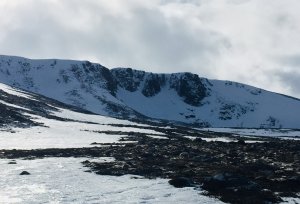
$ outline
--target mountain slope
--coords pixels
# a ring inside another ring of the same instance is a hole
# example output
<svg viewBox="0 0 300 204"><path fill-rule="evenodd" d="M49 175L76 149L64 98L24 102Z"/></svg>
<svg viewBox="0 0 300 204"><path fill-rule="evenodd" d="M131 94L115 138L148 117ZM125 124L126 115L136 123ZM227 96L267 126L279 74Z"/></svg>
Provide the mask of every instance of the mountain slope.
<svg viewBox="0 0 300 204"><path fill-rule="evenodd" d="M91 113L82 109L67 105L55 100L36 94L23 91L0 83L0 128L9 128L18 127L20 128L36 126L43 126L43 123L38 122L33 119L36 117L43 117L48 119L52 119L60 121L68 121L68 119L63 118L53 115L53 112L59 112L59 108L63 108L83 113Z"/></svg>
<svg viewBox="0 0 300 204"><path fill-rule="evenodd" d="M300 101L296 99L242 84L228 81L209 80L190 73L160 74L149 73L128 68L118 68L110 70L101 65L84 61L58 60L32 60L24 58L7 56L0 56L0 82L40 94L99 114L126 119L147 119L152 118L185 123L197 126L225 127L268 128L300 128Z"/></svg>
<svg viewBox="0 0 300 204"><path fill-rule="evenodd" d="M99 143L122 143L121 138L131 134L137 133L144 136L150 135L165 135L162 131L163 129L158 126L150 126L146 124L137 123L94 114L85 110L65 104L47 97L18 89L0 83L0 130L1 134L0 141L0 149L24 149L67 148L90 147Z"/></svg>

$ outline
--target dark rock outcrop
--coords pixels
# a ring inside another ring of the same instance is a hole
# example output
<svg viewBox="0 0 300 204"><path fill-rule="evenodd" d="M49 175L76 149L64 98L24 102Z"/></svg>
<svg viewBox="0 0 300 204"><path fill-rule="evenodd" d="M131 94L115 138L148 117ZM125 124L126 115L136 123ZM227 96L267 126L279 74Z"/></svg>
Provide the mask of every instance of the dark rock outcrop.
<svg viewBox="0 0 300 204"><path fill-rule="evenodd" d="M198 75L190 73L183 73L179 75L177 74L172 74L170 80L170 87L175 89L177 92L179 96L183 97L184 101L185 102L190 105L194 106L198 106L201 104L201 100L206 96L207 96L207 90Z"/></svg>
<svg viewBox="0 0 300 204"><path fill-rule="evenodd" d="M23 171L19 174L22 175L29 175L31 174L27 171Z"/></svg>
<svg viewBox="0 0 300 204"><path fill-rule="evenodd" d="M172 185L177 188L189 187L193 187L194 185L192 181L191 180L191 179L184 177L176 177L178 178L174 178L170 180L169 179L169 184Z"/></svg>

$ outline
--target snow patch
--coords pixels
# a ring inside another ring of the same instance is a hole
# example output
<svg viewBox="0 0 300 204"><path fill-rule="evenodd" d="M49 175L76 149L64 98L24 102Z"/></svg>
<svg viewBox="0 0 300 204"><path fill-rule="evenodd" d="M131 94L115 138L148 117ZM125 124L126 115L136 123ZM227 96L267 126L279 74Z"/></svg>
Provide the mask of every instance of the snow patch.
<svg viewBox="0 0 300 204"><path fill-rule="evenodd" d="M46 159L26 160L16 160L16 164L7 164L11 160L5 159L0 159L0 167L1 171L0 178L0 202L5 204L16 203L110 203L201 203L205 204L212 203L223 203L216 199L201 195L201 191L191 188L185 188L179 189L169 185L167 179L156 179L150 180L139 177L135 180L132 175L127 175L118 177L97 175L93 173L83 172L88 169L81 166L81 162L89 158L44 158ZM23 176L19 175L22 171L29 171L30 175Z"/></svg>
<svg viewBox="0 0 300 204"><path fill-rule="evenodd" d="M227 128L203 128L198 130L209 131L224 133L231 133L235 134L239 136L258 136L277 137L283 137L281 138L288 137L300 137L300 130L286 129L245 129Z"/></svg>

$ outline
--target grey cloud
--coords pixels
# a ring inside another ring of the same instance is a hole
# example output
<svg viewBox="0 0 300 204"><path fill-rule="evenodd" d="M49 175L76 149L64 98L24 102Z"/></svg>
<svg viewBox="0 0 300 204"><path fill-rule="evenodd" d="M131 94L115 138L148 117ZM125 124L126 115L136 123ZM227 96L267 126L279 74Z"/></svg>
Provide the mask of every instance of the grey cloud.
<svg viewBox="0 0 300 204"><path fill-rule="evenodd" d="M53 10L47 11L40 9L46 5L38 5L33 10L28 8L20 9L22 18L17 20L20 26L16 29L10 31L7 38L1 43L11 54L15 49L24 56L36 56L36 53L43 57L59 58L62 56L65 58L89 58L89 56L95 56L103 64L111 67L118 66L128 66L155 71L171 72L176 71L188 71L199 72L199 68L202 68L201 72L208 73L211 59L215 60L219 54L219 49L227 46L231 43L223 36L215 32L208 30L199 29L195 31L191 25L183 19L174 18L168 20L159 9L155 10L143 7L134 8L130 14L130 17L123 17L110 12L101 6L92 1L83 7L73 2L72 6L68 0L68 4L63 6L74 10L66 17L80 20L85 17L90 15L76 27L67 24L68 19L60 19L60 13L54 15ZM25 22L31 22L27 25L20 25ZM83 24L90 24L89 26L81 25Z"/></svg>
<svg viewBox="0 0 300 204"><path fill-rule="evenodd" d="M286 86L287 89L290 89L291 93L294 95L298 96L298 98L300 98L299 95L300 91L300 73L294 72L279 72L275 75L281 80L282 84L282 86Z"/></svg>
<svg viewBox="0 0 300 204"><path fill-rule="evenodd" d="M227 0L229 4L230 3L233 4L238 4L236 5L247 3L251 1L252 0Z"/></svg>
<svg viewBox="0 0 300 204"><path fill-rule="evenodd" d="M135 22L134 28L135 38L134 47L140 48L135 55L143 61L148 60L150 66L154 68L159 68L163 67L167 70L172 71L178 71L184 69L194 69L208 67L210 63L211 58L217 59L219 55L219 49L225 47L231 43L223 36L217 33L207 30L198 29L197 31L193 31L189 25L181 19L172 19L172 21L167 21L161 13L147 10L141 10L137 12L139 17Z"/></svg>
<svg viewBox="0 0 300 204"><path fill-rule="evenodd" d="M205 2L207 0L161 0L161 4L165 4L176 3L187 4L191 4L198 5L198 6Z"/></svg>
<svg viewBox="0 0 300 204"><path fill-rule="evenodd" d="M296 67L300 68L300 53L299 55L295 55L285 56L278 57L278 60L280 64L284 66L288 66L298 68ZM298 79L300 82L300 77Z"/></svg>
<svg viewBox="0 0 300 204"><path fill-rule="evenodd" d="M4 3L0 0L0 54L17 55L33 58L63 58L94 61L109 67L131 67L156 72L175 72L188 71L196 73L204 77L234 80L279 92L300 96L300 91L296 82L299 75L289 77L278 73L283 70L290 73L297 72L300 61L300 41L299 36L300 26L298 22L300 2L296 0L291 0L283 4L278 0L228 0L224 1L212 0L155 0L151 1L129 0L85 0L29 0L23 1L11 0ZM271 85L276 82L276 86Z"/></svg>

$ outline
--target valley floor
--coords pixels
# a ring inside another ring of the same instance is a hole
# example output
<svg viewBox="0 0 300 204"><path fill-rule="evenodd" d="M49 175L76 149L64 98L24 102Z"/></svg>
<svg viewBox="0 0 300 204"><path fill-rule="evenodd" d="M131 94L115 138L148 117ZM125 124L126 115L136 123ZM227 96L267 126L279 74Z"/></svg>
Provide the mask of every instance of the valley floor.
<svg viewBox="0 0 300 204"><path fill-rule="evenodd" d="M90 115L64 110L53 114L59 117L73 119L69 121L59 121L36 116L34 120L45 125L23 129L19 128L2 128L0 138L0 203L175 203L220 203L224 202L235 203L263 203L267 201L274 203L300 203L300 140L288 140L272 137L260 137L240 132L227 133L223 130L216 132L174 126L169 127L145 125L94 115ZM23 171L30 175L20 175Z"/></svg>

